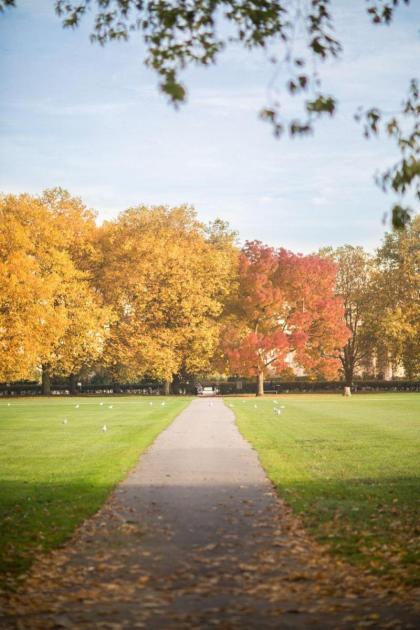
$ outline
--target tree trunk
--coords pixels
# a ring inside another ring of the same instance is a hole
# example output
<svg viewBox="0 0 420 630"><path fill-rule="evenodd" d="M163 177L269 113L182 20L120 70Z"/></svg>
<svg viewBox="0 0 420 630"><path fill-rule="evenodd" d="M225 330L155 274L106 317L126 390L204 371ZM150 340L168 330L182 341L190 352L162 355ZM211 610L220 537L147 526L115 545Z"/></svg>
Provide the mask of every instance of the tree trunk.
<svg viewBox="0 0 420 630"><path fill-rule="evenodd" d="M264 396L264 374L262 371L258 373L257 378L257 396Z"/></svg>
<svg viewBox="0 0 420 630"><path fill-rule="evenodd" d="M353 374L354 370L353 366L349 363L346 364L344 368L345 384L343 395L346 396L350 396L351 394L351 389L353 382Z"/></svg>
<svg viewBox="0 0 420 630"><path fill-rule="evenodd" d="M164 395L170 395L171 391L171 380L165 380L164 385Z"/></svg>
<svg viewBox="0 0 420 630"><path fill-rule="evenodd" d="M69 379L69 390L71 395L77 395L78 392L76 380L76 375L74 374L70 374Z"/></svg>
<svg viewBox="0 0 420 630"><path fill-rule="evenodd" d="M51 384L49 371L49 367L46 365L42 365L42 395L50 395L51 393Z"/></svg>
<svg viewBox="0 0 420 630"><path fill-rule="evenodd" d="M354 339L350 339L344 347L340 355L340 359L344 375L345 387L352 387L353 383L354 370L356 365L357 359L354 349L354 345L351 343Z"/></svg>
<svg viewBox="0 0 420 630"><path fill-rule="evenodd" d="M173 377L171 385L171 390L172 394L179 395L181 392L181 385L182 379L180 375L181 374L174 374Z"/></svg>
<svg viewBox="0 0 420 630"><path fill-rule="evenodd" d="M345 371L345 384L347 387L351 387L353 382L353 370L349 368L349 369Z"/></svg>

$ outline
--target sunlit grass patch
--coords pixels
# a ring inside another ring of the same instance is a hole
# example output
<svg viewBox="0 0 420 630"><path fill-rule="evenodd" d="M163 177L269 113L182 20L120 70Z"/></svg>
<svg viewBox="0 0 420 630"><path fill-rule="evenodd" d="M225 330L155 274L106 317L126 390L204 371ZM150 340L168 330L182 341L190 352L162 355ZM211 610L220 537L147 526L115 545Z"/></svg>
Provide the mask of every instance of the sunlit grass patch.
<svg viewBox="0 0 420 630"><path fill-rule="evenodd" d="M190 400L186 398L163 398L155 397L131 397L0 400L0 574L14 576L27 569L37 551L50 549L64 541L79 523L94 513L106 498L110 491L136 462L140 453L144 451L161 431L186 407Z"/></svg>
<svg viewBox="0 0 420 630"><path fill-rule="evenodd" d="M280 493L303 519L306 525L317 539L328 544L333 552L376 573L389 575L404 583L414 583L418 577L419 558L420 438L420 394L369 394L346 399L335 395L318 396L293 395L261 400L227 400L237 417L240 430L257 450L262 464ZM281 405L285 407L279 415L274 409Z"/></svg>

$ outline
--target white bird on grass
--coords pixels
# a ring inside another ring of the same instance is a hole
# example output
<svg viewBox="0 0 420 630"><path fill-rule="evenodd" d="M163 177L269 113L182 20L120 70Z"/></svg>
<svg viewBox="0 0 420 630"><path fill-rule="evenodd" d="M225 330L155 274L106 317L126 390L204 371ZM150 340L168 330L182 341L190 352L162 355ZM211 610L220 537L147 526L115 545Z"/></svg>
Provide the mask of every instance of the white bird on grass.
<svg viewBox="0 0 420 630"><path fill-rule="evenodd" d="M107 425L105 425L107 424L103 425L102 430L102 432L107 432L108 428L107 430Z"/></svg>
<svg viewBox="0 0 420 630"><path fill-rule="evenodd" d="M104 406L102 405L105 403L101 402L99 404L100 406Z"/></svg>
<svg viewBox="0 0 420 630"><path fill-rule="evenodd" d="M66 425L68 423L68 419L66 418L63 419L63 424Z"/></svg>
<svg viewBox="0 0 420 630"><path fill-rule="evenodd" d="M167 403L163 402L162 401L161 406L165 406L166 404Z"/></svg>
<svg viewBox="0 0 420 630"><path fill-rule="evenodd" d="M257 406L258 405L254 404L254 408L257 408Z"/></svg>
<svg viewBox="0 0 420 630"><path fill-rule="evenodd" d="M153 404L153 402L149 402L149 405L152 406Z"/></svg>
<svg viewBox="0 0 420 630"><path fill-rule="evenodd" d="M113 405L109 405L109 409L112 409L113 407Z"/></svg>
<svg viewBox="0 0 420 630"><path fill-rule="evenodd" d="M76 404L75 407L77 409L81 406L78 404Z"/></svg>

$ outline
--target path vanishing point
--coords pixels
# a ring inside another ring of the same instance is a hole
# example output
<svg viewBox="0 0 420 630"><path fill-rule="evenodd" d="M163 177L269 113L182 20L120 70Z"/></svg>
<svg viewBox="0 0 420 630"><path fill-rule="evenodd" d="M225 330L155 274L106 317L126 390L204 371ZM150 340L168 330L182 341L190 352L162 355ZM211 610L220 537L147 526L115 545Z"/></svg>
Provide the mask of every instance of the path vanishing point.
<svg viewBox="0 0 420 630"><path fill-rule="evenodd" d="M141 457L139 463L96 515L81 526L68 544L36 562L21 590L13 596L0 622L3 627L34 630L89 628L111 629L140 628L169 630L198 628L249 629L280 628L416 628L416 618L412 607L399 599L400 595L382 587L379 582L332 558L309 537L285 503L279 499L261 467L255 452L239 433L231 410L220 400L196 399L188 406Z"/></svg>

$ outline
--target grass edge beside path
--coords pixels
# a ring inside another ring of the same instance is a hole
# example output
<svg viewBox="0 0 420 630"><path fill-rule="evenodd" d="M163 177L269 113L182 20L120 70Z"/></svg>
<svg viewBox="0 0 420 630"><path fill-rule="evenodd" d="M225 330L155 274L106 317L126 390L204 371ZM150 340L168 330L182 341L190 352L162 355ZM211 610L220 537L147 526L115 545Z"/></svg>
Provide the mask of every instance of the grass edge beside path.
<svg viewBox="0 0 420 630"><path fill-rule="evenodd" d="M177 397L102 397L53 399L23 399L0 402L0 587L13 590L39 553L45 553L68 540L79 525L98 511L116 486L123 480L136 465L140 456L189 404L192 399Z"/></svg>
<svg viewBox="0 0 420 630"><path fill-rule="evenodd" d="M279 494L301 518L304 525L317 541L327 545L332 553L364 570L391 580L397 588L410 588L419 584L419 518L418 501L420 486L419 436L420 428L420 394L379 394L366 397L354 397L349 401L335 395L319 396L293 395L260 399L224 399L234 413L239 431L257 452L261 464ZM280 416L276 414L274 400L285 407Z"/></svg>

